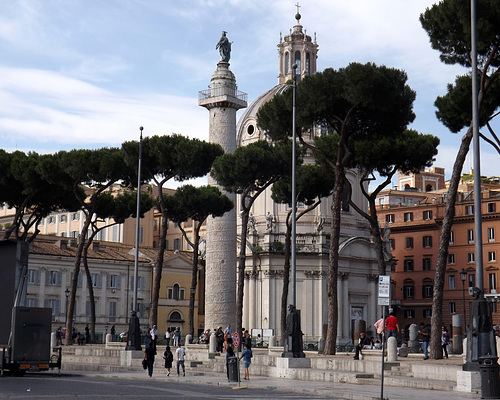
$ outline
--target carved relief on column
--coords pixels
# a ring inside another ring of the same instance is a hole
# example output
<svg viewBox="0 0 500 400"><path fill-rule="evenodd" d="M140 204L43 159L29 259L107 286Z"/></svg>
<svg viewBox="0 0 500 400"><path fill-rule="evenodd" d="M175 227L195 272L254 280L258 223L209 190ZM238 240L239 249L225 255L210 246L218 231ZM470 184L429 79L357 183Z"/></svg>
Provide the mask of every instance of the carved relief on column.
<svg viewBox="0 0 500 400"><path fill-rule="evenodd" d="M349 276L349 272L341 271L339 271L338 274L339 279L343 281L347 280Z"/></svg>
<svg viewBox="0 0 500 400"><path fill-rule="evenodd" d="M367 274L366 277L369 283L370 282L377 282L379 278L379 275L377 274Z"/></svg>

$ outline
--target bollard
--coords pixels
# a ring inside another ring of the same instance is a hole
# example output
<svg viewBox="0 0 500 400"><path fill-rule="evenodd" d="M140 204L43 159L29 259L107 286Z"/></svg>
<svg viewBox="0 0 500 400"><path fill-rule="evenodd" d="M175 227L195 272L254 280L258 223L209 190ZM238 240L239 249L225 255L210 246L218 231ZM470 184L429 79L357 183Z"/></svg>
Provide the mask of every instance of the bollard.
<svg viewBox="0 0 500 400"><path fill-rule="evenodd" d="M106 333L105 342L106 344L109 343L113 342L112 341L112 335L113 334L109 333L107 335Z"/></svg>
<svg viewBox="0 0 500 400"><path fill-rule="evenodd" d="M325 340L322 336L319 340L318 345L318 350L319 352L323 352L325 347Z"/></svg>
<svg viewBox="0 0 500 400"><path fill-rule="evenodd" d="M184 345L189 344L193 343L192 342L192 336L189 334L188 333L185 337L185 340Z"/></svg>
<svg viewBox="0 0 500 400"><path fill-rule="evenodd" d="M217 341L216 337L215 332L213 332L210 334L209 345L209 353L216 353L217 347Z"/></svg>
<svg viewBox="0 0 500 400"><path fill-rule="evenodd" d="M462 315L456 314L452 316L452 332L453 354L462 354L463 351L462 346L463 334L462 319Z"/></svg>
<svg viewBox="0 0 500 400"><path fill-rule="evenodd" d="M269 337L269 347L276 347L276 336L272 335L274 336Z"/></svg>
<svg viewBox="0 0 500 400"><path fill-rule="evenodd" d="M393 362L397 361L397 339L394 337L389 337L387 341L387 361L389 362Z"/></svg>

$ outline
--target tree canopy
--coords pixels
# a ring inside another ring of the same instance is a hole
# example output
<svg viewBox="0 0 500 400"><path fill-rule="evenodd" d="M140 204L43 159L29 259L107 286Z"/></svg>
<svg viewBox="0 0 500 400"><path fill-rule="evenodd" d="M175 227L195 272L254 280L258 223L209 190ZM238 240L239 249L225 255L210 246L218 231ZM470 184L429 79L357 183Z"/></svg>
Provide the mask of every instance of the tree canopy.
<svg viewBox="0 0 500 400"><path fill-rule="evenodd" d="M378 169L387 172L387 166L382 164L380 160L361 153L369 146L381 141L393 140L404 133L408 124L414 120L413 105L415 93L407 84L407 74L403 71L369 63L365 64L351 63L347 67L336 70L329 68L324 71L304 78L297 86L297 134L301 144L313 152L317 160L330 166L335 176L335 180L332 197L332 221L330 237L330 255L328 279L328 327L325 354L335 354L338 312L337 295L337 283L342 197L343 192L349 183L345 177L345 168ZM292 91L288 90L261 107L258 113L259 124L272 140L282 140L291 135Z"/></svg>

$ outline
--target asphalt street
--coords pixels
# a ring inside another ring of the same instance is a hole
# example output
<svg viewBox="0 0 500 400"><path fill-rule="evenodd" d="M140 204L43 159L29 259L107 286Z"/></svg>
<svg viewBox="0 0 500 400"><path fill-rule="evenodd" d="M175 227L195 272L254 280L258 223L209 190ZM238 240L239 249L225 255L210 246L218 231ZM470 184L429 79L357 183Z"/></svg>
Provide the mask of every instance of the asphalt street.
<svg viewBox="0 0 500 400"><path fill-rule="evenodd" d="M238 389L225 386L195 384L147 380L129 380L83 376L42 374L27 374L23 377L0 377L0 399L30 400L57 399L80 399L101 400L138 399L217 399L243 399L247 400L258 399L304 399L304 394L279 392L275 390L267 390L250 388ZM311 394L307 399L323 399L326 397L319 397Z"/></svg>

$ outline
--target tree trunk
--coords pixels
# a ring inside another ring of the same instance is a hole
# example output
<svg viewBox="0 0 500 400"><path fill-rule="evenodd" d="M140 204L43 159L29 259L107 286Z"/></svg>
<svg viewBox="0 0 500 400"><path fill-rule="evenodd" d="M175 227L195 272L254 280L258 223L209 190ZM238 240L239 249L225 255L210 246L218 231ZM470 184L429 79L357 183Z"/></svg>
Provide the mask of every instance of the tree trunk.
<svg viewBox="0 0 500 400"><path fill-rule="evenodd" d="M165 251L166 247L166 238L168 223L165 206L161 195L162 191L159 187L160 199L160 205L162 212L161 233L160 233L158 253L157 255L153 289L151 305L150 326L157 325L158 313L158 307L159 295L161 284L163 261Z"/></svg>
<svg viewBox="0 0 500 400"><path fill-rule="evenodd" d="M190 293L189 310L189 332L194 339L194 320L195 298L197 285L198 271L198 256L200 236L199 233L201 227L204 221L199 221L195 229L195 240L193 244L193 257L192 272Z"/></svg>
<svg viewBox="0 0 500 400"><path fill-rule="evenodd" d="M95 306L95 300L92 280L88 264L87 255L88 257L88 249L95 235L94 234L85 246L83 256L83 262L84 270L86 275L88 288L91 319L90 326L90 337L91 343L95 343L95 325L96 321Z"/></svg>
<svg viewBox="0 0 500 400"><path fill-rule="evenodd" d="M66 315L66 330L65 345L72 345L73 343L72 335L73 327L74 307L75 305L78 276L80 271L80 267L84 246L86 241L85 238L89 227L91 222L92 214L89 210L87 215L78 240L78 245L77 250L75 255L75 259L71 287L68 304L68 309Z"/></svg>
<svg viewBox="0 0 500 400"><path fill-rule="evenodd" d="M246 258L246 251L247 229L250 209L252 202L251 200L250 203L247 207L242 207L241 218L242 222L241 226L240 241L240 251L238 263L237 286L236 311L236 331L242 338L242 317L243 311L244 289L245 270ZM242 205L244 205L245 198L242 194Z"/></svg>
<svg viewBox="0 0 500 400"><path fill-rule="evenodd" d="M458 188L462 172L464 162L468 152L473 135L472 125L463 138L455 161L449 188L447 193L445 214L443 220L439 246L434 285L431 324L431 348L430 357L433 359L443 359L441 343L442 312L444 283L451 229L453 225Z"/></svg>
<svg viewBox="0 0 500 400"><path fill-rule="evenodd" d="M340 231L341 209L341 197L344 179L343 170L338 163L335 168L335 175L336 177L333 194L332 211L332 218L329 257L329 264L327 288L328 302L328 319L327 336L325 342L324 355L332 355L336 354L337 331L338 315L338 297L337 284L339 256ZM348 307L344 303L342 307Z"/></svg>

